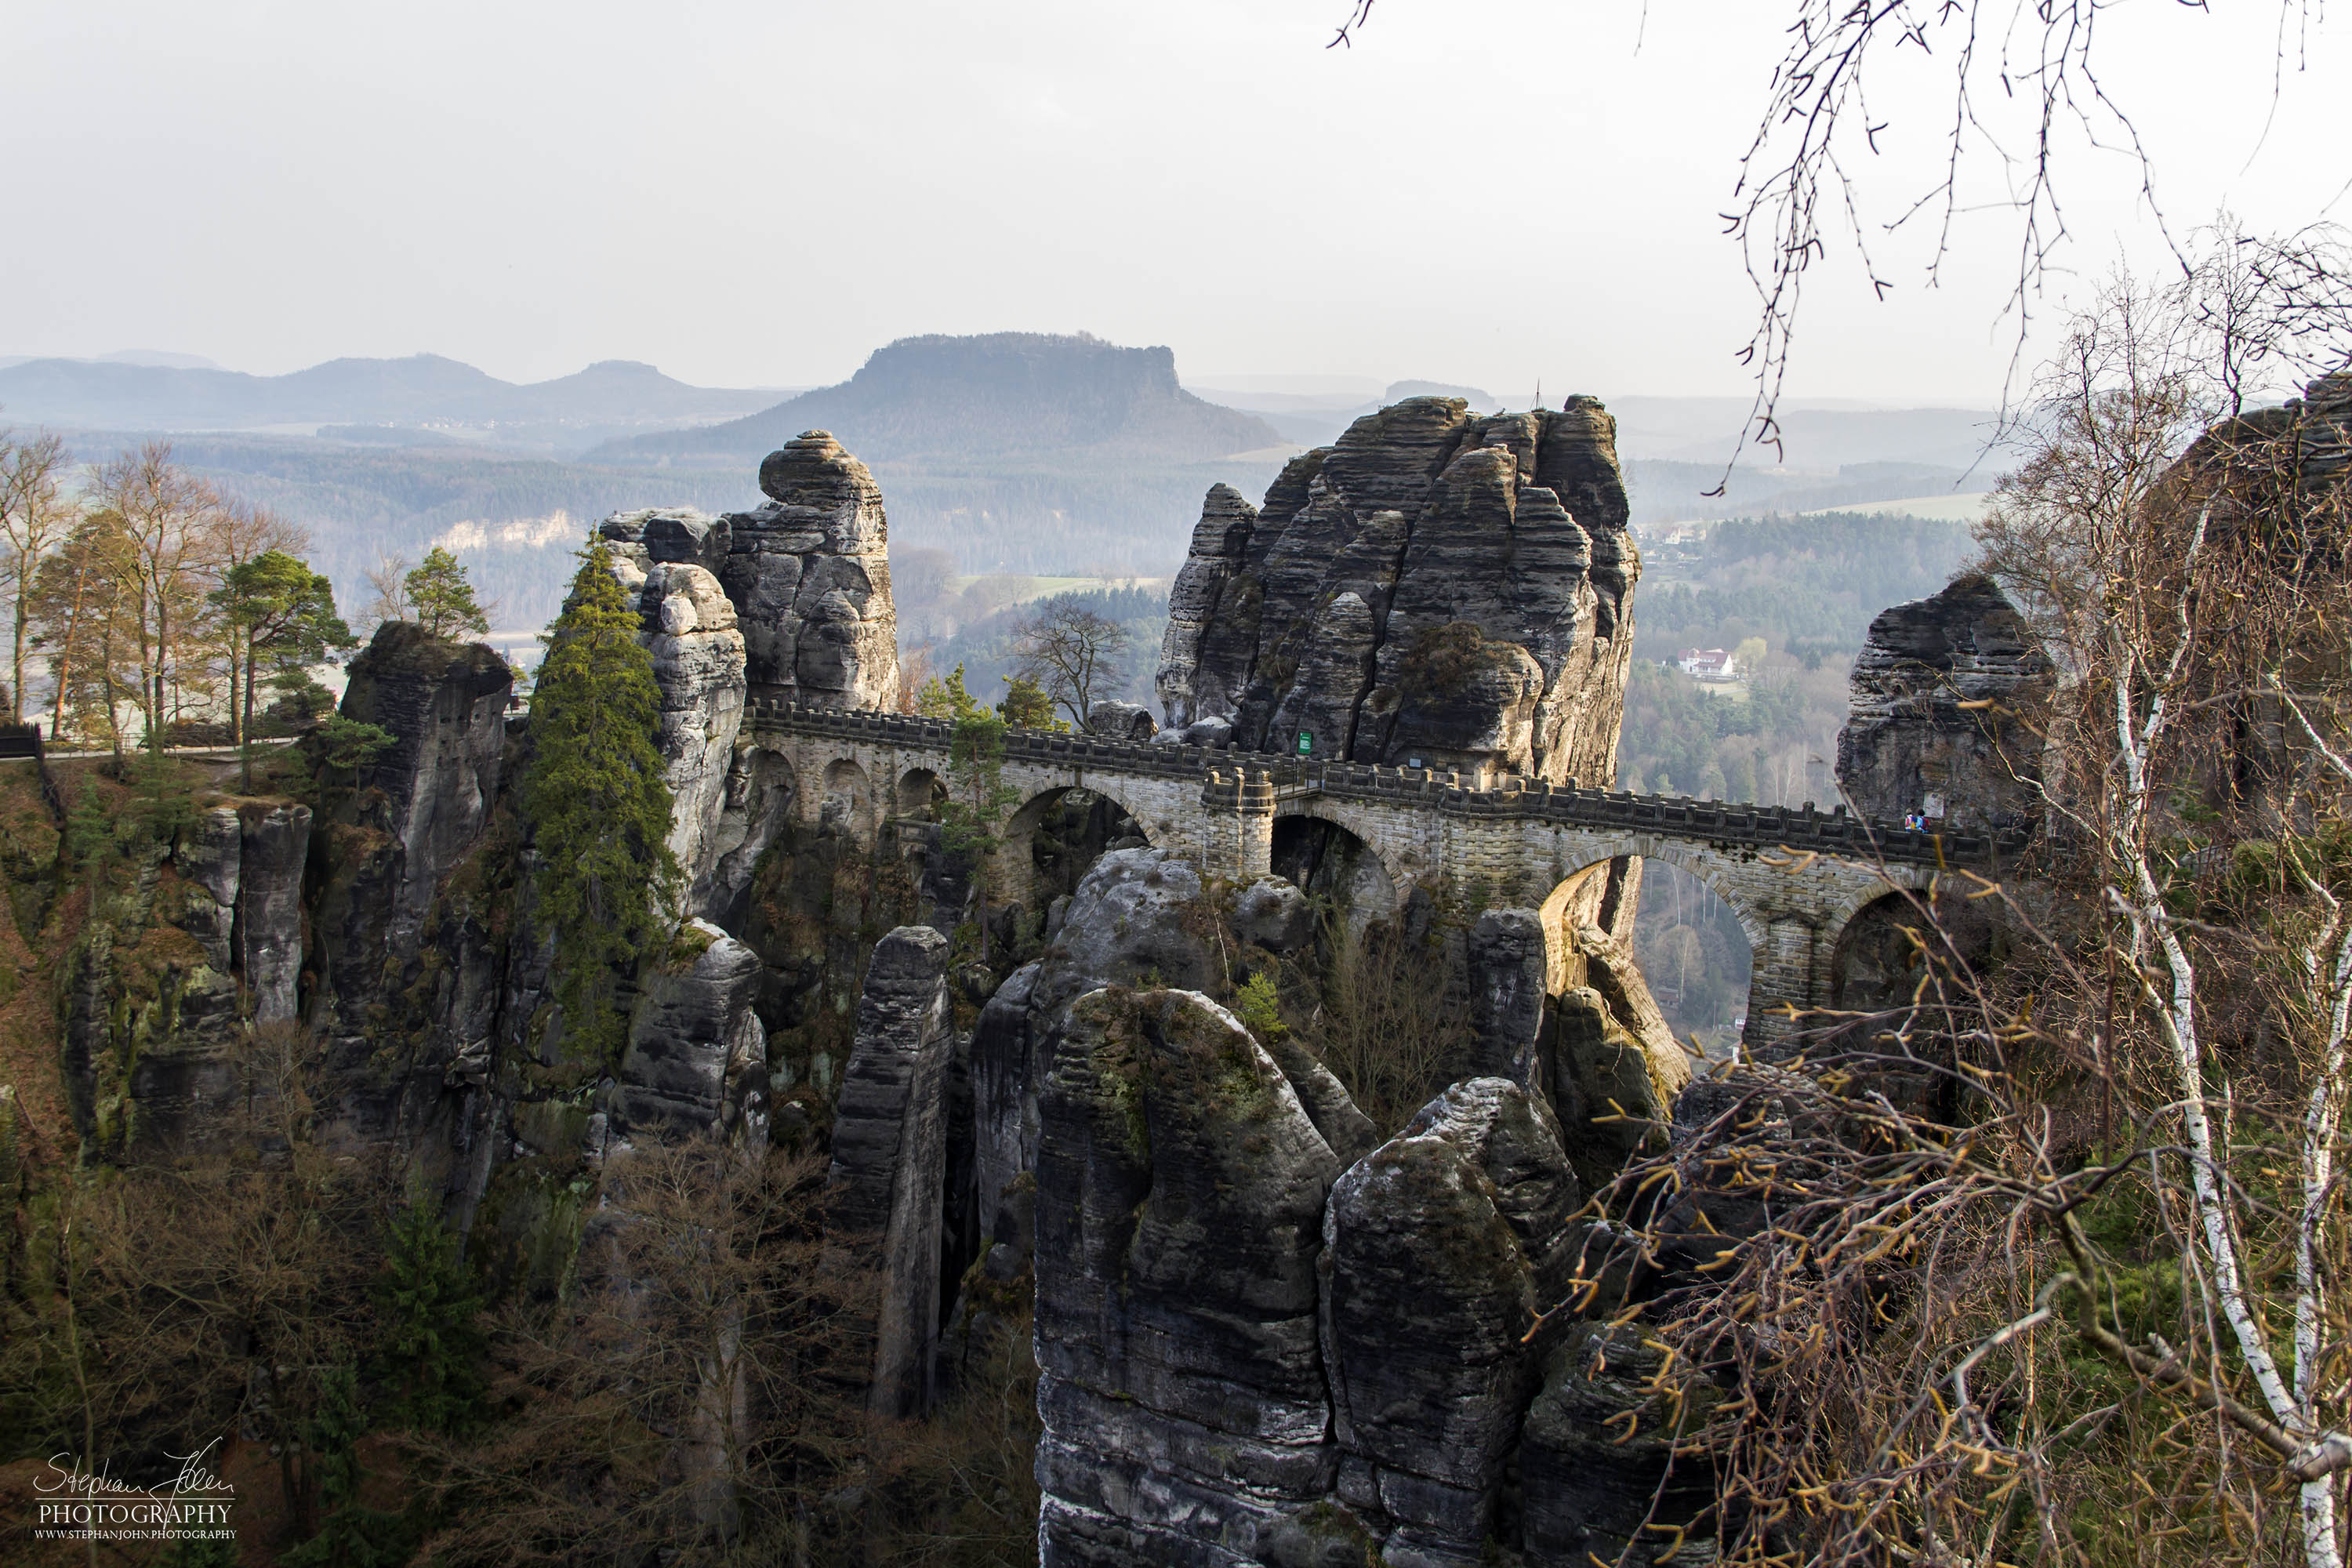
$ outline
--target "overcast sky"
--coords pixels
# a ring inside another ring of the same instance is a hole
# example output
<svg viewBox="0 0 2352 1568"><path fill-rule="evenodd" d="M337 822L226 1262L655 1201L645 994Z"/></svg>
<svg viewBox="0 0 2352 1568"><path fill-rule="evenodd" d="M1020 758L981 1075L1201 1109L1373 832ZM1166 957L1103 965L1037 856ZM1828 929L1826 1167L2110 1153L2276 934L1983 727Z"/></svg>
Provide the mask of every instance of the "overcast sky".
<svg viewBox="0 0 2352 1568"><path fill-rule="evenodd" d="M233 368L278 373L335 356L443 353L516 381L567 374L597 358L638 358L700 384L814 384L846 377L876 345L908 333L1086 330L1121 343L1170 343L1187 382L1318 374L1466 381L1503 395L1738 393L1753 301L1719 222L1794 0L1381 0L1353 49L1326 50L1345 0L859 0L646 5L419 0L363 7L310 0L0 0L9 86L0 103L14 212L46 216L0 244L0 353L86 354L131 348L204 353ZM2137 118L2178 227L2224 203L2265 227L2351 213L2352 144L2341 134L2352 23L2316 26L2272 118L2274 6L2233 0L2209 16L2162 0L2108 12L2110 85ZM1812 281L1791 389L1802 395L1984 405L1998 399L2012 339L1999 312L2013 271L2014 229L1991 210L1967 220L1945 288L1923 290L1916 251L1897 244L1881 268L1899 287L1882 305L1841 265ZM2125 254L2161 263L2128 159L2092 153L2069 165L2074 267L2088 277ZM1939 100L1924 75L1873 104L1893 125L1864 192L1885 206L1916 191L1937 150Z"/></svg>

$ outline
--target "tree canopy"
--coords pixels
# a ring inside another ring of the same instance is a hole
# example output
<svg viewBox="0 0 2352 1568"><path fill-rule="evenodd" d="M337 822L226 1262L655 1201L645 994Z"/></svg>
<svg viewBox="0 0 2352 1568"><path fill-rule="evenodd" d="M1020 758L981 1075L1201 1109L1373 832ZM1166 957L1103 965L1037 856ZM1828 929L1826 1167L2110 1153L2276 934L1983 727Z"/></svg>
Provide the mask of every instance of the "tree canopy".
<svg viewBox="0 0 2352 1568"><path fill-rule="evenodd" d="M649 653L637 640L638 620L613 571L611 552L601 540L584 548L566 606L551 629L530 702L531 763L522 784L522 801L539 854L537 918L556 940L551 988L562 1011L563 1048L576 1060L615 1054L625 1035L616 1004L619 979L641 956L657 946L679 871L667 842L673 804L656 742L660 702Z"/></svg>
<svg viewBox="0 0 2352 1568"><path fill-rule="evenodd" d="M484 636L489 629L487 614L478 604L465 567L445 549L436 545L430 550L422 563L406 574L402 583L406 609L416 622L436 637L451 637L464 631Z"/></svg>

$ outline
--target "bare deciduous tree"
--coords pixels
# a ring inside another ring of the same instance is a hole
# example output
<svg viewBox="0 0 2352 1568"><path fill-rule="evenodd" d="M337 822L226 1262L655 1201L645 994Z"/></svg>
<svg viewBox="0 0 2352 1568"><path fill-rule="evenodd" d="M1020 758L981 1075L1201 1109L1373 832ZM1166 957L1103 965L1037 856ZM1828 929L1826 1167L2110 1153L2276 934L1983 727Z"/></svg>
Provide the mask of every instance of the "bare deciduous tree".
<svg viewBox="0 0 2352 1568"><path fill-rule="evenodd" d="M1124 677L1124 659L1133 641L1126 627L1070 597L1049 600L1014 627L1013 637L1016 677L1036 683L1055 704L1068 712L1076 730L1086 730L1088 711L1098 693L1116 688Z"/></svg>
<svg viewBox="0 0 2352 1568"><path fill-rule="evenodd" d="M1725 1480L1715 1519L1727 1561L2147 1563L2210 1560L2342 1563L2341 1489L2352 1455L2342 1152L2352 1065L2352 466L2342 460L2352 389L2335 380L2323 401L2238 415L2245 390L2326 340L2274 331L2295 297L2228 294L2236 275L2203 261L2160 288L2119 284L2081 321L2034 390L2037 444L1983 528L1984 564L2012 588L2059 675L2036 778L2046 834L2011 882L1957 872L1906 910L1916 988L1870 1011L1817 1017L1794 1059L1738 1068L1682 1106L1673 1151L1636 1165L1606 1194L1577 1313L1641 1315L1678 1367L1739 1391L1684 1438ZM2347 363L2352 321L2337 321L2333 353ZM1999 909L1997 942L1969 923Z"/></svg>
<svg viewBox="0 0 2352 1568"><path fill-rule="evenodd" d="M1922 282L1936 287L1952 258L1955 226L1964 213L1994 206L2011 214L2015 267L2008 304L2021 353L2045 278L2069 236L2062 175L2085 163L2085 153L2123 151L2137 166L2141 201L2162 220L2154 169L2135 124L2101 21L2117 8L2113 0L1788 0L1783 53L1773 65L1756 132L1740 158L1725 230L1738 245L1759 304L1756 325L1739 356L1758 386L1740 441L1780 448L1776 411L1793 344L1804 280L1835 245L1853 252L1880 298L1895 286L1878 257L1882 244L1907 228L1933 227ZM1939 155L1926 184L1881 206L1861 174L1884 154L1883 139L1929 115ZM2276 0L2274 93L2303 60L2305 33L2322 16L2313 0ZM1375 0L1351 0L1330 47L1351 44L1371 17ZM1942 61L1936 91L1924 95L1901 76L1908 56ZM2215 8L2193 3L2174 5L2177 13L2211 13Z"/></svg>

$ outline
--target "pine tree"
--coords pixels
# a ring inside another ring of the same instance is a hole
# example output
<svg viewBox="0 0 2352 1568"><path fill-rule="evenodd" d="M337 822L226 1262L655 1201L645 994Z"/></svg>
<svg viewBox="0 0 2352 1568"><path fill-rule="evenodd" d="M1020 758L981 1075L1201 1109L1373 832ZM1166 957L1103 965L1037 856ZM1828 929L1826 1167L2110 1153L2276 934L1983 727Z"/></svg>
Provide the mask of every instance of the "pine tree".
<svg viewBox="0 0 2352 1568"><path fill-rule="evenodd" d="M1055 716L1054 700L1034 680L1024 676L1003 677L1009 689L996 710L1009 727L1068 731L1071 726Z"/></svg>
<svg viewBox="0 0 2352 1568"><path fill-rule="evenodd" d="M982 712L981 704L966 690L963 663L960 662L944 679L935 676L925 681L917 695L917 710L924 716L961 721Z"/></svg>
<svg viewBox="0 0 2352 1568"><path fill-rule="evenodd" d="M602 541L591 541L562 614L554 625L530 704L533 759L522 786L523 808L533 824L542 865L538 876L538 916L555 935L552 991L562 1009L565 1049L577 1059L614 1055L624 1035L615 995L623 973L661 942L678 871L667 842L673 804L655 742L660 703L649 654L637 641L638 620L612 570L610 551Z"/></svg>
<svg viewBox="0 0 2352 1568"><path fill-rule="evenodd" d="M316 1482L314 1503L320 1516L316 1534L278 1559L284 1568L397 1568L413 1557L418 1532L404 1516L369 1507L360 1500L361 1485L365 1474L357 1451L358 1439L369 1429L354 1371L347 1365L327 1369L320 1380L319 1406L303 1433Z"/></svg>
<svg viewBox="0 0 2352 1568"><path fill-rule="evenodd" d="M222 612L236 643L242 643L241 709L233 691L237 740L242 749L242 787L249 793L252 782L252 731L257 677L265 661L282 678L304 674L308 666L322 660L330 651L355 647L358 641L337 614L331 582L302 560L273 549L234 567L210 599Z"/></svg>
<svg viewBox="0 0 2352 1568"><path fill-rule="evenodd" d="M462 1430L476 1415L483 1387L476 1364L487 1343L478 1320L483 1302L474 1289L458 1241L425 1204L412 1203L392 1223L386 1248L386 1269L376 1290L386 1328L379 1350L383 1377L400 1390L387 1412L397 1423L420 1431L448 1433Z"/></svg>
<svg viewBox="0 0 2352 1568"><path fill-rule="evenodd" d="M436 545L429 551L422 564L408 573L403 582L404 598L417 623L435 637L449 637L467 630L481 636L488 631L488 616L477 603L465 568L445 549Z"/></svg>

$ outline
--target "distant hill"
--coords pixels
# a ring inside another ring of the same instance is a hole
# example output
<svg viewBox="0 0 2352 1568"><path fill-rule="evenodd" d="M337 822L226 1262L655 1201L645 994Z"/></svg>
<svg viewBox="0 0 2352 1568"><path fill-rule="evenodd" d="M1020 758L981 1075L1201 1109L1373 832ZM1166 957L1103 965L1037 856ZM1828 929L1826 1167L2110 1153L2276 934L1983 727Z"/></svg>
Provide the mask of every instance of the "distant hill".
<svg viewBox="0 0 2352 1568"><path fill-rule="evenodd" d="M11 424L175 431L222 431L303 425L462 428L507 445L578 447L625 431L724 417L773 400L772 391L696 388L664 375L651 365L624 361L603 361L572 375L530 384L513 384L443 356L422 354L402 359L339 359L285 375L258 376L233 371L109 360L35 359L0 369L0 417Z"/></svg>
<svg viewBox="0 0 2352 1568"><path fill-rule="evenodd" d="M869 465L961 461L997 469L1048 459L1064 468L1199 462L1285 445L1280 432L1255 416L1206 402L1179 386L1171 349L1120 347L1086 334L999 333L967 337L930 335L902 339L877 351L849 382L806 393L742 419L699 428L643 436L610 443L588 455L600 463L683 462L702 466L751 464L808 428L826 428Z"/></svg>

